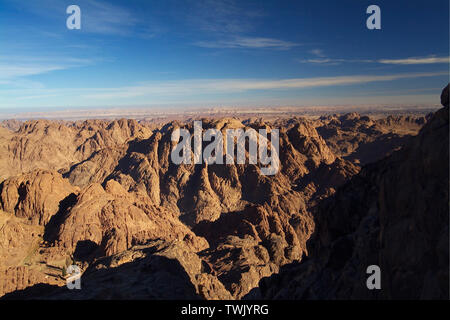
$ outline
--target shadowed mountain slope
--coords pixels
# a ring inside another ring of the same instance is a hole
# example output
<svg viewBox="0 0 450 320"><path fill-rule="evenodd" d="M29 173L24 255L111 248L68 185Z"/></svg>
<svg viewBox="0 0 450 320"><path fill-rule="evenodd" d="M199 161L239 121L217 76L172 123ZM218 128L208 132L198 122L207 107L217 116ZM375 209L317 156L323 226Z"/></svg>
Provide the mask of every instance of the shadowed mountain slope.
<svg viewBox="0 0 450 320"><path fill-rule="evenodd" d="M294 263L281 269L280 273L264 279L246 298L281 299L448 299L449 295L449 166L449 99L447 86L440 97L444 108L436 112L431 119L416 136L401 150L382 160L364 168L334 195L321 203L313 210L316 228L308 244L309 257L300 263ZM381 271L381 290L367 290L366 279L370 276L365 272L369 265L378 265Z"/></svg>

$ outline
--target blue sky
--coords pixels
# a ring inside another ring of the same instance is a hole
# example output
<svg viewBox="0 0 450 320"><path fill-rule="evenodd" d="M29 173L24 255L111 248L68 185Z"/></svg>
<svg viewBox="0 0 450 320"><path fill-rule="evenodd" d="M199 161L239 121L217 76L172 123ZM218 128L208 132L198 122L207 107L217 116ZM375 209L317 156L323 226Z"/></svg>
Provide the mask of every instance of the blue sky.
<svg viewBox="0 0 450 320"><path fill-rule="evenodd" d="M249 106L371 104L438 104L440 91L449 80L449 9L447 0L419 1L410 0L382 1L348 0L330 1L194 0L109 0L46 0L34 1L0 0L0 112L30 110L84 108L151 106ZM66 25L66 7L76 3L81 9L81 30L67 30ZM366 7L376 3L381 9L381 30L367 30L366 25Z"/></svg>

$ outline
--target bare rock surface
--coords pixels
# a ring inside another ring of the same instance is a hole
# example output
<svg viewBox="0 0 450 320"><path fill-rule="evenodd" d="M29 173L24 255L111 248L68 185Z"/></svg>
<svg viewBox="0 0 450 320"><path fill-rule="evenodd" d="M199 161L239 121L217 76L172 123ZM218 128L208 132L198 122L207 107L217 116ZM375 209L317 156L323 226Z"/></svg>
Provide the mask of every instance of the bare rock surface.
<svg viewBox="0 0 450 320"><path fill-rule="evenodd" d="M0 180L36 169L59 170L67 170L73 165L87 159L95 152L107 148L114 148L123 144L128 141L139 137L144 138L151 135L151 131L134 120L121 119L113 121L89 120L75 123L44 120L34 120L25 122L14 132L4 132L8 129L1 128L0 144L4 151L0 155Z"/></svg>
<svg viewBox="0 0 450 320"><path fill-rule="evenodd" d="M27 174L5 180L0 185L0 198L1 208L5 211L13 214L18 217L28 219L31 224L46 225L54 214L58 213L60 202L70 194L78 192L78 188L73 186L57 172L42 170L36 170Z"/></svg>
<svg viewBox="0 0 450 320"><path fill-rule="evenodd" d="M314 211L316 229L308 244L309 257L301 262L282 267L279 274L263 279L259 284L246 298L283 299L449 299L449 269L448 265L449 253L448 239L449 235L449 196L448 192L449 172L448 164L449 154L449 113L448 86L442 93L443 108L436 112L416 137L412 138L403 149L382 160L364 168L335 194L318 205ZM381 271L381 290L368 290L366 268L371 265L378 265Z"/></svg>
<svg viewBox="0 0 450 320"><path fill-rule="evenodd" d="M72 122L40 120L5 124L0 129L0 145L5 151L0 156L0 206L3 211L0 222L0 295L6 294L5 298L84 299L238 299L258 295L262 297L280 297L291 292L278 292L276 284L267 289L262 283L276 277L288 282L285 271L300 265L311 265L311 273L323 267L312 259L316 254L333 265L331 270L344 270L343 278L352 272L341 265L353 251L347 248L360 246L358 261L368 261L364 250L373 251L382 244L365 243L366 231L377 238L383 229L382 245L397 241L395 224L401 234L409 231L412 221L427 229L418 233L423 237L436 226L422 217L416 221L415 214L427 209L416 195L413 200L406 191L397 199L393 191L417 184L434 191L438 185L425 185L425 175L436 184L441 174L433 145L435 127L439 127L435 115L417 137L412 138L428 119L412 117L371 118L353 113L316 119L302 118L246 121L236 118L202 119L203 130L216 129L224 133L228 129L280 129L279 170L274 176L261 175L261 164L173 164L170 155L175 143L171 141L172 132L178 128L194 131L192 121L174 121L157 126L131 120L92 120ZM83 291L69 291L64 287L66 266L78 264L83 272ZM320 283L301 297L325 297ZM390 254L401 257L401 243L394 251L382 253L390 264ZM400 165L408 162L408 156L417 159L417 165ZM433 239L437 249L443 251L442 240ZM348 232L352 233L351 240L339 238ZM300 275L292 275L292 279L305 279ZM412 176L410 180L401 179L402 175ZM403 203L410 203L412 207L402 208ZM352 294L359 297L360 292L355 289ZM395 173L399 166L405 172ZM426 259L418 253L417 260ZM307 281L315 283L314 276Z"/></svg>

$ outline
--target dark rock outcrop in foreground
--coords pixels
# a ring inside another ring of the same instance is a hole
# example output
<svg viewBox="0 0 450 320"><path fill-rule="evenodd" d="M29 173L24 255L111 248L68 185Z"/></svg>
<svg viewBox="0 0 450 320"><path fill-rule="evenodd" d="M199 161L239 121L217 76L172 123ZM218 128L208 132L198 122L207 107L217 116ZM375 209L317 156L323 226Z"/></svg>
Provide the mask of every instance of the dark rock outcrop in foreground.
<svg viewBox="0 0 450 320"><path fill-rule="evenodd" d="M424 127L404 148L385 159L364 168L334 195L317 206L314 211L316 229L308 244L309 259L282 267L280 273L261 280L260 284L245 298L272 299L449 299L449 99L447 86L442 93L441 100L444 108L435 113L432 118ZM368 290L366 286L366 268L370 265L378 265L381 270L381 290Z"/></svg>

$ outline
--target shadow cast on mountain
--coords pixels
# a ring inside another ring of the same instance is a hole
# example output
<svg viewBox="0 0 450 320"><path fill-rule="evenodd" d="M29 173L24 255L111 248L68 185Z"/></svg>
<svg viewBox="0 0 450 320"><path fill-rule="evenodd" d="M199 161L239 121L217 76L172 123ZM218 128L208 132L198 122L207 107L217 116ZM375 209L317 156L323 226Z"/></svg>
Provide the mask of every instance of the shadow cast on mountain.
<svg viewBox="0 0 450 320"><path fill-rule="evenodd" d="M0 298L0 300L115 300L168 300L183 299L196 300L201 298L198 294L188 275L178 260L156 255L150 255L143 258L114 267L106 267L100 263L96 263L85 271L81 278L81 289L74 289L70 290L65 286L59 287L41 283L27 288L9 293Z"/></svg>
<svg viewBox="0 0 450 320"><path fill-rule="evenodd" d="M60 201L58 210L56 214L51 217L49 221L45 226L44 234L43 239L48 242L53 242L56 238L59 227L64 221L69 213L69 209L75 205L77 201L77 195L74 193L70 193L67 197Z"/></svg>

